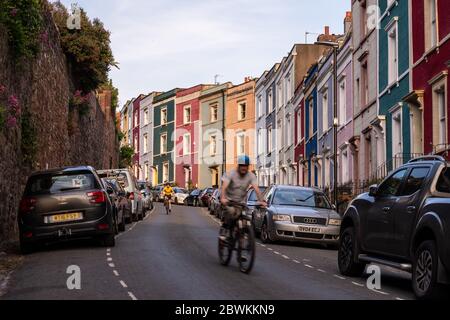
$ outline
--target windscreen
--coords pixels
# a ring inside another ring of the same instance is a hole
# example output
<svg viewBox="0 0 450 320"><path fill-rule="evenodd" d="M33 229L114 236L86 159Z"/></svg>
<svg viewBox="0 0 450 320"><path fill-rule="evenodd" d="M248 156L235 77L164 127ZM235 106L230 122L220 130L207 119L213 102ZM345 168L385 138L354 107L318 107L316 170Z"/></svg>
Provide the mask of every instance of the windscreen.
<svg viewBox="0 0 450 320"><path fill-rule="evenodd" d="M26 192L27 195L37 195L54 194L76 190L89 190L96 189L99 187L93 174L88 171L82 171L78 172L74 172L58 174L48 174L31 177L27 185Z"/></svg>

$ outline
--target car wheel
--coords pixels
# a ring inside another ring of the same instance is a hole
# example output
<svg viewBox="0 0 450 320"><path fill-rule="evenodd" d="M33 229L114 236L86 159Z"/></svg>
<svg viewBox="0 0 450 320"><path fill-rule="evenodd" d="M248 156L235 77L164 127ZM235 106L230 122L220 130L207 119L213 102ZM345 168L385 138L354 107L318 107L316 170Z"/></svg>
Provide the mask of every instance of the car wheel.
<svg viewBox="0 0 450 320"><path fill-rule="evenodd" d="M270 231L268 227L267 222L264 222L261 229L260 237L262 242L266 244L269 244L273 242L271 238L270 237Z"/></svg>
<svg viewBox="0 0 450 320"><path fill-rule="evenodd" d="M107 247L115 247L115 236L114 234L111 234L104 236L101 241L102 246Z"/></svg>
<svg viewBox="0 0 450 320"><path fill-rule="evenodd" d="M260 235L260 232L257 230L256 225L255 216L253 212L252 217L252 221L251 219L252 226L254 230L255 235L258 236Z"/></svg>
<svg viewBox="0 0 450 320"><path fill-rule="evenodd" d="M345 229L341 236L340 240L340 244L338 252L338 264L341 274L348 276L354 277L361 276L364 272L366 265L366 263L356 262L357 245L356 240L355 231L353 227L348 227L350 228Z"/></svg>
<svg viewBox="0 0 450 320"><path fill-rule="evenodd" d="M427 300L437 298L439 290L439 284L437 283L438 263L438 258L436 244L434 241L429 240L422 243L415 252L415 257L413 263L413 273L412 277L414 294L420 299Z"/></svg>

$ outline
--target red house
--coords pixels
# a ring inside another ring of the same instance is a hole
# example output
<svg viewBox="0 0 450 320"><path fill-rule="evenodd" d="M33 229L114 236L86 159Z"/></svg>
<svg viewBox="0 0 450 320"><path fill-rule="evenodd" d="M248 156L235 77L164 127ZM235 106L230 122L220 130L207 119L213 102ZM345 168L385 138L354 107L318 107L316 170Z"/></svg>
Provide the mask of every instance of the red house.
<svg viewBox="0 0 450 320"><path fill-rule="evenodd" d="M177 185L188 189L197 187L199 182L199 175L198 170L199 166L199 162L202 156L201 132L200 113L200 103L199 98L202 91L212 86L199 85L188 89L178 91L176 98L176 127L175 134L176 138L175 143L175 175Z"/></svg>
<svg viewBox="0 0 450 320"><path fill-rule="evenodd" d="M449 92L450 80L448 75L450 64L450 8L448 0L425 0L420 1L410 0L411 28L412 58L412 92L403 100L409 105L412 122L411 127L411 136L413 153L422 153L427 154L434 153L448 156L450 133L450 125L448 118L450 110L448 104L450 97Z"/></svg>

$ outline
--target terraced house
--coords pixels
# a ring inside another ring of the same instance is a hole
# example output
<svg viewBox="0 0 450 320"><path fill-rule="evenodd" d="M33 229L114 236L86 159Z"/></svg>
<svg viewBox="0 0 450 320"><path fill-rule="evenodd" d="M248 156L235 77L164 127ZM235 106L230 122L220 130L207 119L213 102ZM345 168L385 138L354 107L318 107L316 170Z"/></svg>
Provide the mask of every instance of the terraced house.
<svg viewBox="0 0 450 320"><path fill-rule="evenodd" d="M139 177L141 172L140 161L140 146L141 148L140 141L140 102L144 96L140 95L135 99L133 100L131 109L132 113L130 112L132 116L131 118L132 120L132 144L134 151L133 160L132 158L133 164L133 170L135 177Z"/></svg>
<svg viewBox="0 0 450 320"><path fill-rule="evenodd" d="M173 89L173 90L163 93L155 97L153 101L154 118L153 165L155 171L153 185L157 185L167 182L175 183L175 165L174 161L175 151L175 117L176 95L179 89Z"/></svg>
<svg viewBox="0 0 450 320"><path fill-rule="evenodd" d="M257 138L256 151L255 153L257 158L256 163L256 172L259 184L263 186L267 186L275 182L275 174L273 166L274 160L273 162L272 153L274 149L274 143L273 143L275 135L274 129L275 125L275 118L273 113L275 102L275 84L274 80L280 65L278 62L270 70L265 72L258 80L255 87L256 105L256 113L257 117L256 122L256 130Z"/></svg>
<svg viewBox="0 0 450 320"><path fill-rule="evenodd" d="M305 124L304 128L305 144L305 157L304 164L305 172L307 173L304 179L305 183L305 186L314 187L318 186L318 182L323 178L320 175L322 171L317 157L318 153L317 143L318 139L318 125L317 96L317 85L318 63L311 66L304 81L304 94Z"/></svg>
<svg viewBox="0 0 450 320"><path fill-rule="evenodd" d="M448 156L450 134L450 129L448 120L450 95L449 91L450 83L449 75L450 61L450 7L448 1L442 0L425 0L421 1L410 1L410 15L411 19L410 28L412 71L412 89L409 95L404 99L410 107L412 144L411 148L413 153L435 153Z"/></svg>
<svg viewBox="0 0 450 320"><path fill-rule="evenodd" d="M379 32L379 108L379 114L386 117L386 156L387 162L380 169L380 176L382 177L389 171L396 168L413 157L412 143L410 134L411 130L411 121L409 104L403 101L403 97L407 96L410 91L410 49L409 26L409 12L408 1L400 1L380 0L379 4L381 12L381 18ZM414 150L418 153L422 153L422 150Z"/></svg>
<svg viewBox="0 0 450 320"><path fill-rule="evenodd" d="M255 89L256 81L251 78L245 78L244 83L228 88L227 92L225 113L226 169L227 172L235 168L237 163L238 157L242 155L248 155L254 164L255 158L254 154L255 136ZM254 171L254 165L249 169Z"/></svg>
<svg viewBox="0 0 450 320"><path fill-rule="evenodd" d="M378 18L376 15L377 0L353 0L352 5L353 27L353 81L354 97L353 101L354 109L354 131L356 148L355 157L356 166L355 167L354 176L355 180L365 181L367 185L379 176L377 170L385 161L385 117L378 114L378 43L378 37L377 24Z"/></svg>
<svg viewBox="0 0 450 320"><path fill-rule="evenodd" d="M200 100L200 117L202 125L201 143L202 147L201 158L199 166L199 188L204 188L212 186L218 186L221 178L226 170L225 165L226 161L225 148L225 110L227 95L227 90L233 85L230 83L226 83L221 85L206 89L201 91Z"/></svg>
<svg viewBox="0 0 450 320"><path fill-rule="evenodd" d="M176 126L175 143L176 147L175 154L176 154L175 161L176 172L175 176L177 185L189 189L199 186L199 166L202 149L201 136L200 105L200 100L201 92L214 86L209 85L199 85L188 89L178 91L176 95Z"/></svg>
<svg viewBox="0 0 450 320"><path fill-rule="evenodd" d="M153 102L154 98L160 93L153 92L143 97L140 102L140 162L141 170L139 179L144 181L151 182L155 181L154 174L155 170L153 170L153 133L153 121L154 115Z"/></svg>

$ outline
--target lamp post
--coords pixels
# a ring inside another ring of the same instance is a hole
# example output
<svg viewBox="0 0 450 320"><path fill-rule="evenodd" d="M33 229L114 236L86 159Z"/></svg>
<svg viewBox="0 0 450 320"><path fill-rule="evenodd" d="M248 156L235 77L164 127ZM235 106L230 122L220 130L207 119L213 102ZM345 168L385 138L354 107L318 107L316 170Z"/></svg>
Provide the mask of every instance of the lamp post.
<svg viewBox="0 0 450 320"><path fill-rule="evenodd" d="M338 115L338 101L337 103L338 95L337 93L338 89L338 72L337 59L338 55L339 43L335 42L325 41L319 41L314 44L321 45L331 47L333 48L333 66L334 82L333 84L334 90L333 94L334 98L334 103L333 126L334 154L333 158L334 164L334 177L333 186L334 204L337 211L338 209L338 155L337 157L338 151L337 135L339 122Z"/></svg>

